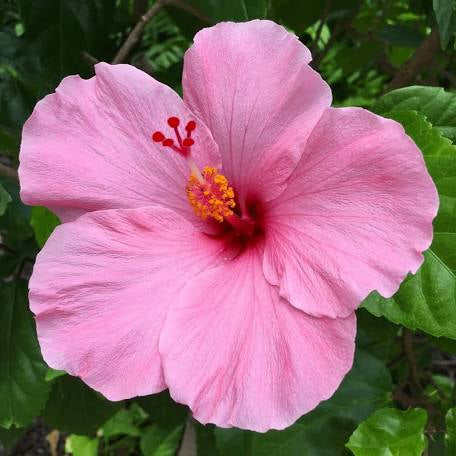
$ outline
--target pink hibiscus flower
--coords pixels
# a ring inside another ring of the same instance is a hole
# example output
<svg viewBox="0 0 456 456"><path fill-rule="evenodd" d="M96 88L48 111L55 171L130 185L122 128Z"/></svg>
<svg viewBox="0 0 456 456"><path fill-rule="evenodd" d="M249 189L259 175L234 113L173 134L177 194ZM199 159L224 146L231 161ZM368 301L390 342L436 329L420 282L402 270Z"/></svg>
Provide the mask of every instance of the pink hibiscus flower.
<svg viewBox="0 0 456 456"><path fill-rule="evenodd" d="M55 230L38 257L30 283L30 306L35 315L43 355L48 364L78 377L113 401L169 389L174 400L188 405L198 421L262 431L284 428L333 394L353 362L356 307L373 289L391 297L408 272L416 272L423 260L422 252L429 247L438 198L420 152L399 124L358 108L331 108L331 90L310 65L311 53L296 37L270 21L258 20L246 23L222 23L199 32L184 59L184 101L169 88L132 66L99 63L94 78L66 77L54 93L40 101L23 129L20 174L22 200L28 204L47 206L65 222Z"/></svg>

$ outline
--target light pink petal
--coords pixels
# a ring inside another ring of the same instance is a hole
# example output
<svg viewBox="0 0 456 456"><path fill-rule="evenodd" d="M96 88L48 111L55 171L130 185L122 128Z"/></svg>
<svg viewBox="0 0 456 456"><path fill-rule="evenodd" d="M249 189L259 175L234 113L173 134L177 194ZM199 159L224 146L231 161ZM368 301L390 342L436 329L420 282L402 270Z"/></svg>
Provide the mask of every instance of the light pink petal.
<svg viewBox="0 0 456 456"><path fill-rule="evenodd" d="M86 214L76 220L57 227L38 256L30 283L30 306L36 317L38 336L44 358L51 367L64 370L83 379L86 383L113 401L157 392L165 388L158 350L158 339L169 306L175 301L180 289L196 274L223 259L225 252L222 244L195 230L190 222L168 209L148 207L139 209L98 211Z"/></svg>
<svg viewBox="0 0 456 456"><path fill-rule="evenodd" d="M432 239L432 221L438 209L438 196L434 185L426 169L421 152L397 122L380 117L360 108L330 108L326 112L312 134L297 169L291 177L286 191L269 206L265 219L267 237L264 264L265 274L270 283L280 286L280 294L297 307L312 315L338 317L349 315L373 289L385 297L392 296L408 272L415 273L423 261L422 252L429 247Z"/></svg>
<svg viewBox="0 0 456 456"><path fill-rule="evenodd" d="M256 20L245 23L220 23L213 27L202 30L195 36L193 45L185 54L183 82L185 103L205 121L219 147L223 162L224 171L241 200L260 197L264 200L269 200L279 193L285 181L298 161L308 136L325 108L331 104L331 93L329 87L308 64L311 59L310 52L297 38L278 25L266 20Z"/></svg>
<svg viewBox="0 0 456 456"><path fill-rule="evenodd" d="M166 382L174 399L190 406L195 418L203 423L212 423L222 427L237 427L262 432L272 428L282 429L290 425L299 417L312 409L321 401L330 397L352 365L356 324L354 314L345 319L313 318L298 310L279 297L276 288L269 285L264 278L260 254L248 250L231 263L206 271L192 280L182 292L178 305L170 310L160 340L160 346Z"/></svg>
<svg viewBox="0 0 456 456"><path fill-rule="evenodd" d="M48 206L66 221L87 211L115 208L131 208L145 206L152 203L164 205L189 216L193 213L186 199L185 187L190 173L187 164L179 155L152 141L151 134L158 129L167 134L173 133L166 121L171 116L178 116L185 122L196 117L185 107L177 93L131 65L112 65L101 63L96 66L96 76L88 80L75 76L66 77L53 94L49 95L39 102L23 129L19 170L22 200L28 204ZM199 165L216 164L220 161L214 141L202 123L198 122L194 152Z"/></svg>

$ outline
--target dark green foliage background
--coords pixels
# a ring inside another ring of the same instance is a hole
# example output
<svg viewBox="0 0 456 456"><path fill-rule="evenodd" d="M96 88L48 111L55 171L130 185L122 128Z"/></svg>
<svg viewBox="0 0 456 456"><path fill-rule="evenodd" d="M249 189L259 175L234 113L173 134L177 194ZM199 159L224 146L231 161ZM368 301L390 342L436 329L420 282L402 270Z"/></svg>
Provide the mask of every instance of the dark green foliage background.
<svg viewBox="0 0 456 456"><path fill-rule="evenodd" d="M174 403L166 393L113 404L68 374L49 369L42 360L27 299L27 286L35 256L59 221L44 207L31 208L21 204L16 173L22 126L38 100L53 91L63 77L77 73L85 77L92 77L94 61L112 61L133 28L154 2L146 0L0 0L0 443L0 454L21 454L21 443L28 440L33 429L44 429L42 443L48 454L72 454L76 456L117 455L170 456L187 452L201 456L328 456L332 455L381 456L456 455L456 112L456 0L172 0L147 24L142 35L125 60L181 92L182 58L196 31L219 21L270 18L292 30L313 51L313 65L332 86L335 106L362 106L400 122L422 151L440 195L440 210L434 224L434 241L418 274L407 278L396 295L387 301L373 292L358 311L357 351L354 366L334 396L286 430L263 434L201 425L191 419L186 407ZM32 454L39 454L32 441Z"/></svg>

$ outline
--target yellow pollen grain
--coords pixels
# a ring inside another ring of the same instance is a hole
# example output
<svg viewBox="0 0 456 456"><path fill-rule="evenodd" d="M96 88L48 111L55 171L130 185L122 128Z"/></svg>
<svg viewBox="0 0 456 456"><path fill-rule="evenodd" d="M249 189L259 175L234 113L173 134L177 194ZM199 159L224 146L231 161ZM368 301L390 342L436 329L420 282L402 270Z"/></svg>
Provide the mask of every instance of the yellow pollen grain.
<svg viewBox="0 0 456 456"><path fill-rule="evenodd" d="M224 218L234 214L232 209L235 207L234 195L235 196L233 189L229 186L227 178L223 175L218 173L216 168L210 167L205 167L202 174L203 178L202 183L193 173L190 177L186 188L188 199L196 215L206 220L209 217L213 218L219 222L223 222Z"/></svg>

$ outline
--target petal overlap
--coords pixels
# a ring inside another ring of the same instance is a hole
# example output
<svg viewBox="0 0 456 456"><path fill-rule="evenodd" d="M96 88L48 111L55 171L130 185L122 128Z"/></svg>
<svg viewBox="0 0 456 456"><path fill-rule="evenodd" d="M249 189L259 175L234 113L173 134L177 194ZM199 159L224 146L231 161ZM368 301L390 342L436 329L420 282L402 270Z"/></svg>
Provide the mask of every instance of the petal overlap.
<svg viewBox="0 0 456 456"><path fill-rule="evenodd" d="M158 206L138 209L97 211L83 215L76 220L58 226L38 256L30 283L30 306L36 317L38 335L44 359L51 367L64 370L83 379L86 383L113 401L158 392L165 388L158 348L158 340L168 309L177 299L180 289L193 277L205 269L224 261L228 254L223 243L214 240L196 230L192 224L170 210Z"/></svg>
<svg viewBox="0 0 456 456"><path fill-rule="evenodd" d="M280 294L293 304L311 315L337 317L349 315L371 291L376 290L385 297L393 296L408 272L415 273L423 261L422 252L430 246L432 238L432 221L438 210L438 197L434 184L426 169L421 152L397 122L378 116L360 108L329 108L313 131L300 162L289 180L287 188L267 209L266 222L268 228L264 264L265 275L271 283L280 287Z"/></svg>
<svg viewBox="0 0 456 456"><path fill-rule="evenodd" d="M324 110L331 102L331 92L328 86L308 64L311 59L309 50L293 35L280 26L270 21L255 20L247 23L220 23L213 27L201 31L194 37L194 43L185 55L183 80L184 100L191 110L202 118L211 131L221 153L224 173L235 188L241 203L252 198L271 199L278 194L298 161L308 137Z"/></svg>
<svg viewBox="0 0 456 456"><path fill-rule="evenodd" d="M277 289L266 282L262 270L261 254L251 248L230 263L206 271L192 280L183 290L178 304L170 310L159 342L166 380L173 398L177 401L189 405L196 419L203 423L212 423L222 427L238 427L263 432L271 428L280 429L287 427L302 415L312 409L321 401L331 396L352 364L356 325L354 313L344 319L313 318L296 309L278 296Z"/></svg>

